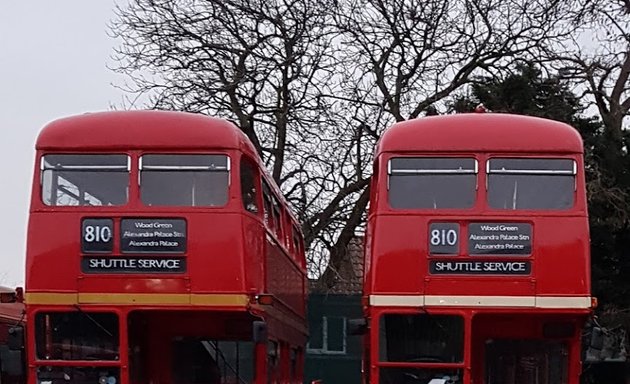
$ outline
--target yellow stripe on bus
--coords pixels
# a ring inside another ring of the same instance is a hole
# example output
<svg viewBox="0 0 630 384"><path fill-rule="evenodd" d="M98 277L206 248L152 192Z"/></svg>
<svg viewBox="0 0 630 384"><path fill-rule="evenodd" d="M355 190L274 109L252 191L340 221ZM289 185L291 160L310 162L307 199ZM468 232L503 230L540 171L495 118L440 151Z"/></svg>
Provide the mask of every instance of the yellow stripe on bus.
<svg viewBox="0 0 630 384"><path fill-rule="evenodd" d="M36 292L25 294L26 304L53 305L96 304L139 305L181 305L204 306L246 306L249 302L248 296L243 294L163 294L141 293L132 294L128 293L53 293Z"/></svg>

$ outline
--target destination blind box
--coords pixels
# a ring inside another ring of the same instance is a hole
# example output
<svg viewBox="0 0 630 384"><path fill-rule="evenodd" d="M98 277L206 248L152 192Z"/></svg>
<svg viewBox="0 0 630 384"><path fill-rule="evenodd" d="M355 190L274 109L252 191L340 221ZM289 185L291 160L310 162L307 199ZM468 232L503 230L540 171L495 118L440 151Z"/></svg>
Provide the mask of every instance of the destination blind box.
<svg viewBox="0 0 630 384"><path fill-rule="evenodd" d="M138 218L132 219L122 219L120 230L120 247L122 253L162 253L181 254L186 252L187 234L186 221L182 219Z"/></svg>

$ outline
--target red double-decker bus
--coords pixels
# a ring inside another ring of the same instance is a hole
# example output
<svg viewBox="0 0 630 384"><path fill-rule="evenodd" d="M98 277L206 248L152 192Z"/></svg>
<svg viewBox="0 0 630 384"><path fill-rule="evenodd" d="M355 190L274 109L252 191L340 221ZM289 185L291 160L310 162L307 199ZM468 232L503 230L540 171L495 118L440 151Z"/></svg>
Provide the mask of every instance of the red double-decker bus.
<svg viewBox="0 0 630 384"><path fill-rule="evenodd" d="M306 332L305 311L306 272L302 233L280 192L266 172L253 144L236 126L224 120L179 112L134 111L95 113L57 120L44 127L37 140L36 159L28 230L26 272L28 379L31 384L162 383L301 383Z"/></svg>
<svg viewBox="0 0 630 384"><path fill-rule="evenodd" d="M367 235L364 295L368 330L365 335L364 374L366 382L385 384L470 384L578 384L581 370L580 336L582 327L591 312L589 240L582 141L576 130L565 124L538 118L501 114L464 114L430 117L397 123L384 132L376 149Z"/></svg>

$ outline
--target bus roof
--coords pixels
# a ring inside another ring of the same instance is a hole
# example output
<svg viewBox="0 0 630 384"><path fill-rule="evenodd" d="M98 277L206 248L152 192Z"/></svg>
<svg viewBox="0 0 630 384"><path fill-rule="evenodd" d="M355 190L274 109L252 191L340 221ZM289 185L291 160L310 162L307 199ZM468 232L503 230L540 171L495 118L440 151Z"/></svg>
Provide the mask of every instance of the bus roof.
<svg viewBox="0 0 630 384"><path fill-rule="evenodd" d="M563 153L583 153L582 139L576 129L566 124L542 118L498 113L468 113L462 114L425 117L396 123L382 134L376 149L376 155L385 152L470 152L540 152Z"/></svg>
<svg viewBox="0 0 630 384"><path fill-rule="evenodd" d="M192 113L161 111L114 111L108 112L89 113L60 119L47 124L40 133L36 145L37 150L87 150L138 149L204 149L213 148L240 149L252 153L256 153L255 149L244 133L233 124L225 120Z"/></svg>
<svg viewBox="0 0 630 384"><path fill-rule="evenodd" d="M249 139L237 126L226 120L199 114L171 111L137 110L135 111L114 111L90 113L62 118L49 123L41 130L36 143L36 150L71 151L107 151L118 150L122 151L138 149L147 150L171 150L175 149L194 150L221 149L238 149L256 159L265 175L272 179L260 159L255 148ZM281 191L274 182L269 185L276 191L276 196L288 205ZM290 209L288 211L295 223L299 222Z"/></svg>

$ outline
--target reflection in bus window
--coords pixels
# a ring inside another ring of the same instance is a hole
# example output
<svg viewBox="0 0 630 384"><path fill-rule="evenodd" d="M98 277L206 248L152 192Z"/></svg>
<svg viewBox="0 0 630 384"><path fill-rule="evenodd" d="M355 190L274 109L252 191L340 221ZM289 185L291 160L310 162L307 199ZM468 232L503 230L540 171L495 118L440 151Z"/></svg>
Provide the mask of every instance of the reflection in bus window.
<svg viewBox="0 0 630 384"><path fill-rule="evenodd" d="M270 188L267 183L263 179L262 189L263 187L263 193L264 215L264 221L268 228L273 229L274 225L272 217L272 194Z"/></svg>
<svg viewBox="0 0 630 384"><path fill-rule="evenodd" d="M244 341L212 340L202 340L187 338L175 338L172 342L172 384L209 384L232 383L249 383L253 381L254 375L254 342Z"/></svg>
<svg viewBox="0 0 630 384"><path fill-rule="evenodd" d="M243 206L245 210L255 214L259 212L258 201L258 192L256 186L258 182L258 172L253 164L244 159L241 162L240 176L241 184L241 193L243 201Z"/></svg>
<svg viewBox="0 0 630 384"><path fill-rule="evenodd" d="M301 245L300 247L301 242L300 233L296 227L297 226L293 226L292 229L292 245L294 254L297 256L301 255Z"/></svg>
<svg viewBox="0 0 630 384"><path fill-rule="evenodd" d="M278 201L276 197L272 195L272 217L276 234L276 238L281 242L283 238L282 218Z"/></svg>
<svg viewBox="0 0 630 384"><path fill-rule="evenodd" d="M253 342L249 341L211 340L204 340L202 343L206 349L217 362L223 379L222 383L250 383L254 382L255 371L254 366L254 351L255 347Z"/></svg>
<svg viewBox="0 0 630 384"><path fill-rule="evenodd" d="M431 384L436 383L459 384L463 383L463 370L456 368L427 368L405 367L380 367L380 375L379 384Z"/></svg>
<svg viewBox="0 0 630 384"><path fill-rule="evenodd" d="M491 208L513 210L524 209L559 210L571 208L574 204L576 164L572 159L539 159L527 158L515 159L495 158L488 161L488 203Z"/></svg>
<svg viewBox="0 0 630 384"><path fill-rule="evenodd" d="M474 205L476 193L476 185L477 163L475 159L469 158L394 158L389 161L388 174L388 198L390 206L397 209L442 209L469 208Z"/></svg>
<svg viewBox="0 0 630 384"><path fill-rule="evenodd" d="M226 204L228 199L229 171L229 158L224 155L145 155L141 157L140 170L140 188L142 201L145 205L156 206L222 206Z"/></svg>
<svg viewBox="0 0 630 384"><path fill-rule="evenodd" d="M51 360L119 360L119 337L118 316L113 313L95 313L79 311L74 312L58 312L38 313L35 318L36 326L36 350L38 359Z"/></svg>
<svg viewBox="0 0 630 384"><path fill-rule="evenodd" d="M280 357L279 344L274 341L269 341L267 347L267 384L273 384L278 382L279 361Z"/></svg>
<svg viewBox="0 0 630 384"><path fill-rule="evenodd" d="M71 383L73 384L120 383L120 372L119 368L109 367L89 367L84 366L80 367L41 366L37 368L37 382L43 384L66 384Z"/></svg>
<svg viewBox="0 0 630 384"><path fill-rule="evenodd" d="M172 344L173 349L172 354L172 382L175 384L221 384L221 373L217 361L204 346L201 341L192 339L183 339L181 340L174 340Z"/></svg>
<svg viewBox="0 0 630 384"><path fill-rule="evenodd" d="M42 197L44 204L51 206L98 206L123 205L127 203L128 197L130 164L128 156L124 155L104 154L77 155L63 154L50 154L42 157L41 163Z"/></svg>
<svg viewBox="0 0 630 384"><path fill-rule="evenodd" d="M298 380L299 379L298 372L298 361L300 354L299 349L297 348L291 348L290 353L289 359L290 363L290 382L292 383Z"/></svg>
<svg viewBox="0 0 630 384"><path fill-rule="evenodd" d="M379 334L379 352L380 360L384 362L428 363L456 364L463 362L464 350L464 322L463 317L455 315L405 314L385 314L380 319ZM442 383L446 382L456 384L463 383L462 370L458 368L381 367L379 384L418 383L430 383L435 379Z"/></svg>
<svg viewBox="0 0 630 384"><path fill-rule="evenodd" d="M567 384L568 380L568 349L565 343L561 342L544 340L486 340L485 358L486 366L485 372L486 384Z"/></svg>

